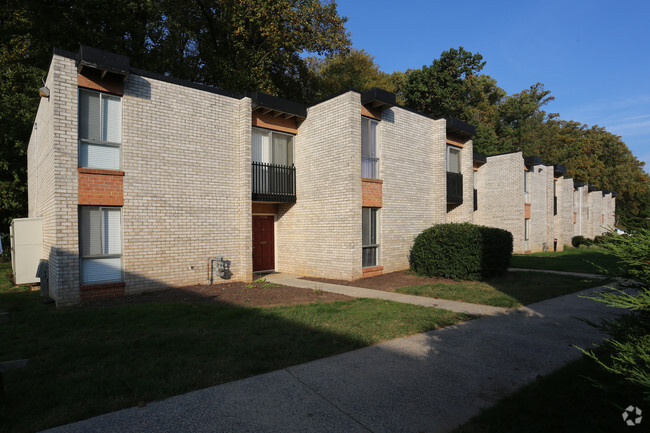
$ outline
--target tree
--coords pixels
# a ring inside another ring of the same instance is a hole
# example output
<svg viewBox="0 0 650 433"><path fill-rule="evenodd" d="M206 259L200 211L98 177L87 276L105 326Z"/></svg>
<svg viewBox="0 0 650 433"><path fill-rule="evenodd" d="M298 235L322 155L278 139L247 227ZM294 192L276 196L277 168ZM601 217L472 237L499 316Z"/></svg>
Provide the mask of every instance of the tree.
<svg viewBox="0 0 650 433"><path fill-rule="evenodd" d="M352 49L328 58L319 58L311 57L310 62L310 68L316 77L317 95L313 100L318 100L346 90L353 89L363 91L374 87L378 87L388 91L394 92L395 86L389 74L381 71L374 61L374 57L363 50Z"/></svg>

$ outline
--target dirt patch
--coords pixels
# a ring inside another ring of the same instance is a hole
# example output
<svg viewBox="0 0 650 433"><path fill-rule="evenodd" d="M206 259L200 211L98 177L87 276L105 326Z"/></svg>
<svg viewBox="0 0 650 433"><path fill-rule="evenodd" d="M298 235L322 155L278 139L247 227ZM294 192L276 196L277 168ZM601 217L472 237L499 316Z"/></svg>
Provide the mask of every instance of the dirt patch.
<svg viewBox="0 0 650 433"><path fill-rule="evenodd" d="M198 285L147 292L142 294L105 299L86 302L82 306L97 307L143 303L172 303L177 302L190 303L234 305L264 307L287 305L305 304L317 302L328 302L352 300L354 298L343 295L295 287L275 285L267 283L254 283L232 282L212 285Z"/></svg>
<svg viewBox="0 0 650 433"><path fill-rule="evenodd" d="M435 278L423 277L412 274L409 270L404 270L351 281L331 279L320 278L302 277L302 279L313 281L365 288L393 292L397 289L409 286L442 283L454 283L454 280L441 278Z"/></svg>

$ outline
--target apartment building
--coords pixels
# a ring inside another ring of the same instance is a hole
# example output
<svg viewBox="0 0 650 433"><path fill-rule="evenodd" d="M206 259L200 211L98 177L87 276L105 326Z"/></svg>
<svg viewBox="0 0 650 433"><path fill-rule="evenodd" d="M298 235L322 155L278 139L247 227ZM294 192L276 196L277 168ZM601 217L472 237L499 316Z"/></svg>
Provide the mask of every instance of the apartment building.
<svg viewBox="0 0 650 433"><path fill-rule="evenodd" d="M433 118L397 105L394 94L378 89L361 92L350 90L310 106L255 92L242 95L133 68L126 57L83 46L76 54L55 49L46 81L50 96L41 100L28 149L29 217L43 217L43 259L47 260L50 296L61 306L109 296L139 293L167 287L209 283L224 278L249 282L255 273L274 271L350 280L408 268L409 250L416 235L431 225L448 222L472 222L510 229L515 237L515 251L533 250L557 234L551 189L556 170L537 161L527 165L521 153L484 157L473 153L474 127L456 119ZM584 206L596 206L605 215L605 204L587 193ZM526 211L525 194L530 187L530 210ZM595 232L590 218L583 229ZM568 200L560 187L559 202Z"/></svg>

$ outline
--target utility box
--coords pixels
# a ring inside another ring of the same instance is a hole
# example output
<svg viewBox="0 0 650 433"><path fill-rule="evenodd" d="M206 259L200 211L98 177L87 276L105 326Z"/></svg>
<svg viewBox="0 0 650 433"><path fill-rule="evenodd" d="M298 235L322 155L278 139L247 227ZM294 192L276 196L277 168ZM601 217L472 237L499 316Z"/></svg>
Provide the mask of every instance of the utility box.
<svg viewBox="0 0 650 433"><path fill-rule="evenodd" d="M42 218L28 218L14 219L11 224L10 229L12 267L16 285L25 284L36 283L40 281L37 273L43 249L43 241Z"/></svg>

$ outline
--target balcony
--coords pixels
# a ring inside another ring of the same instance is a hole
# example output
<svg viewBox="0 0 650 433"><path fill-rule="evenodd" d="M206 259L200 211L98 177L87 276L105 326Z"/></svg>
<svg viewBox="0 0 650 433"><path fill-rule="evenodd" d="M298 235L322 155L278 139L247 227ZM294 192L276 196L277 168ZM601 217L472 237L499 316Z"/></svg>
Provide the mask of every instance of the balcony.
<svg viewBox="0 0 650 433"><path fill-rule="evenodd" d="M447 203L452 204L459 205L463 203L463 177L461 173L447 172Z"/></svg>
<svg viewBox="0 0 650 433"><path fill-rule="evenodd" d="M252 162L252 200L257 201L291 203L296 203L296 182L295 167L268 163L256 162Z"/></svg>

